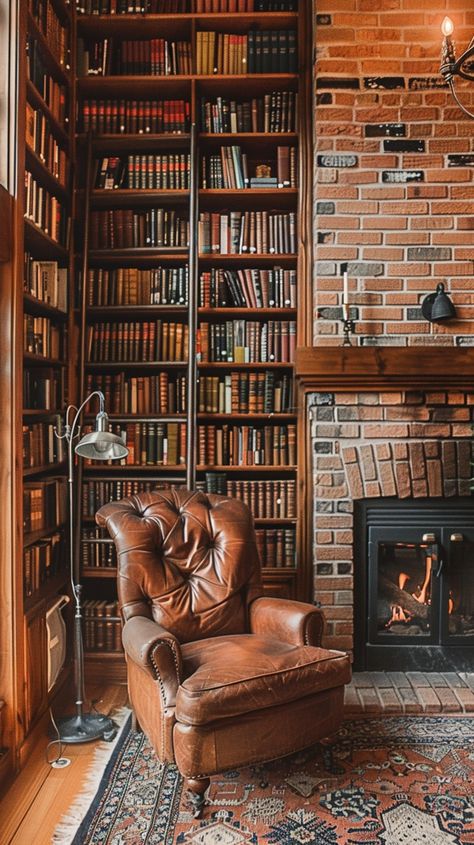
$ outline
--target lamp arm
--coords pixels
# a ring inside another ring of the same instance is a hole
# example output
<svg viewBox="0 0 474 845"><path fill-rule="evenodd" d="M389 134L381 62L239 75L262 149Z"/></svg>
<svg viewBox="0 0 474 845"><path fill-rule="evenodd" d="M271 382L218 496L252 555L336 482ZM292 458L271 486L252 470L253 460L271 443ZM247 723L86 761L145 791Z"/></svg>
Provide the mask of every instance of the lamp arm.
<svg viewBox="0 0 474 845"><path fill-rule="evenodd" d="M74 432L78 422L81 413L91 399L96 395L99 399L99 412L100 414L104 413L105 407L105 398L103 393L99 390L95 390L88 395L77 409L73 405L67 407L66 414L66 421L67 423L68 413L70 409L76 410L76 412L70 427L69 435L72 441L74 436Z"/></svg>
<svg viewBox="0 0 474 845"><path fill-rule="evenodd" d="M469 111L462 103L459 98L455 89L454 81L451 77L448 81L451 93L457 104L464 113L470 118L474 119L474 112Z"/></svg>

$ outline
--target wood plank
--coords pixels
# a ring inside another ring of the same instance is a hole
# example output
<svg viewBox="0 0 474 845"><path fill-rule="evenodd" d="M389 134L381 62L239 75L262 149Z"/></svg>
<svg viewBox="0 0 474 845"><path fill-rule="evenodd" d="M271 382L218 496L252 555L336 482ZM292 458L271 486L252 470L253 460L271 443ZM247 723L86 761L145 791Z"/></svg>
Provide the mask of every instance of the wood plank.
<svg viewBox="0 0 474 845"><path fill-rule="evenodd" d="M446 389L456 387L465 389L466 383L474 377L474 350L469 348L450 348L448 353L444 348L400 347L396 348L350 347L303 347L296 350L295 365L297 378L305 390L323 389L327 390L382 389Z"/></svg>
<svg viewBox="0 0 474 845"><path fill-rule="evenodd" d="M0 804L0 817L2 821L2 845L25 845L30 842L36 845L50 845L53 831L80 791L83 783L92 765L97 742L65 746L63 754L73 760L67 769L54 770L46 762L46 747L49 740L45 730L31 756L27 767L21 772ZM112 685L107 688L91 686L90 691L93 700L99 699L96 705L101 712L108 713L127 704L127 691L125 686Z"/></svg>

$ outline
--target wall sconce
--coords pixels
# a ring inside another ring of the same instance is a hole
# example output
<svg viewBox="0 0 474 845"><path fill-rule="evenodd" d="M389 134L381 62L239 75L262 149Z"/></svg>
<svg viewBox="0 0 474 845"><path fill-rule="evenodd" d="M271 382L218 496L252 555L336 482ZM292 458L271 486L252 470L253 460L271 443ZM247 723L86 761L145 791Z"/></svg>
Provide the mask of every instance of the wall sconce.
<svg viewBox="0 0 474 845"><path fill-rule="evenodd" d="M469 111L460 101L455 88L454 77L458 76L469 81L474 82L474 36L471 40L467 48L460 57L456 59L454 42L451 39L454 29L453 21L447 16L443 20L441 27L444 38L442 44L442 52L440 72L443 77L449 86L453 97L460 108L469 117L474 119L474 112Z"/></svg>
<svg viewBox="0 0 474 845"><path fill-rule="evenodd" d="M456 312L455 307L446 291L443 283L439 283L435 293L430 294L425 297L422 303L421 308L423 316L430 322L441 322L456 317Z"/></svg>

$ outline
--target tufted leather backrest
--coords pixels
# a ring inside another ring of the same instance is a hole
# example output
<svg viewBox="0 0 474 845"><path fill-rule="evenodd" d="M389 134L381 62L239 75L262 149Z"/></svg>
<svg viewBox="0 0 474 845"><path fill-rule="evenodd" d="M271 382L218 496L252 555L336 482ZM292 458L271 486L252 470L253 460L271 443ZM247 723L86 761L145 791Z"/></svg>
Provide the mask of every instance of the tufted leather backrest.
<svg viewBox="0 0 474 845"><path fill-rule="evenodd" d="M170 631L183 643L217 635L244 633L248 631L248 603L262 592L260 568L252 517L246 505L239 500L189 491L184 488L175 489L145 493L105 505L96 514L97 523L108 530L116 545L118 565L118 592L122 615L125 620L136 615L149 617Z"/></svg>

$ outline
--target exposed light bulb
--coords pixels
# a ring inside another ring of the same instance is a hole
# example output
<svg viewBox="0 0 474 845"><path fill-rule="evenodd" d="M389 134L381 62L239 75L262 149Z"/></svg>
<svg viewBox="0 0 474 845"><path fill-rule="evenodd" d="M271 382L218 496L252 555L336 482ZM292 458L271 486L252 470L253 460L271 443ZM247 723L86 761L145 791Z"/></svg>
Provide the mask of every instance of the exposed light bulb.
<svg viewBox="0 0 474 845"><path fill-rule="evenodd" d="M454 24L450 17L446 16L445 17L442 22L441 28L442 32L445 37L449 37L453 34L454 28Z"/></svg>

